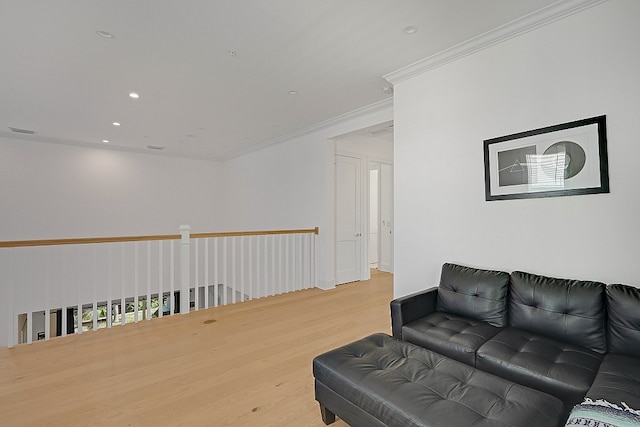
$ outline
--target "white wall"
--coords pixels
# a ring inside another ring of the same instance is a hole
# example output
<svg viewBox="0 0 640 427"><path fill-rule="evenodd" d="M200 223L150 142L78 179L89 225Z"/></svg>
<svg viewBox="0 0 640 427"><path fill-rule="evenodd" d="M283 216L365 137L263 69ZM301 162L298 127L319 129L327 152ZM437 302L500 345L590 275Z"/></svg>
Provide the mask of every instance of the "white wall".
<svg viewBox="0 0 640 427"><path fill-rule="evenodd" d="M391 120L393 113L391 103L382 103L377 107L292 139L228 161L223 164L225 203L223 207L224 228L231 230L255 230L293 228L311 228L316 226L320 228L318 251L319 265L318 271L319 287L332 288L335 283L334 243L334 166L335 142L330 138Z"/></svg>
<svg viewBox="0 0 640 427"><path fill-rule="evenodd" d="M511 270L518 269L551 276L640 285L640 190L640 142L637 122L640 115L640 52L637 43L640 38L640 2L633 0L613 0L397 84L395 91L395 294L400 296L438 284L442 262L454 262L484 268ZM484 185L483 140L602 114L607 114L609 158L610 194L485 202Z"/></svg>
<svg viewBox="0 0 640 427"><path fill-rule="evenodd" d="M213 162L171 158L167 157L2 138L0 142L0 240L13 240L163 234L177 234L179 224L190 224L194 232L216 232L222 224L218 206L221 193L220 164Z"/></svg>

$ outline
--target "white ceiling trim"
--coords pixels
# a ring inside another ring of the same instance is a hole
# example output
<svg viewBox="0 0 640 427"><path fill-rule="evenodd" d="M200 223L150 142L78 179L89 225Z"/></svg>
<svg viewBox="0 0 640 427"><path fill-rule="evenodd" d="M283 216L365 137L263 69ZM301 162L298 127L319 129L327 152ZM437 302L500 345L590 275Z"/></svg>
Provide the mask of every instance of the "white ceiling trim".
<svg viewBox="0 0 640 427"><path fill-rule="evenodd" d="M388 81L394 85L405 80L495 45L546 25L607 1L609 0L561 0L546 7L501 26L426 58L383 76Z"/></svg>
<svg viewBox="0 0 640 427"><path fill-rule="evenodd" d="M12 132L0 131L0 138L40 142L107 150L122 151L141 154L154 155L209 161L222 162L284 142L318 131L336 126L347 121L380 111L388 108L392 108L393 102L393 98L391 97L383 100L324 121L305 128L300 129L266 142L249 150L246 150L228 157L206 157L195 155L189 155L167 151L151 150L147 148L135 148L123 146L114 146L107 144L91 143L38 135L28 135ZM331 135L332 138L337 135Z"/></svg>
<svg viewBox="0 0 640 427"><path fill-rule="evenodd" d="M107 143L95 143L79 141L39 135L38 134L32 135L21 134L12 132L0 131L0 139L17 140L42 143L49 143L77 147L81 147L94 149L116 151L149 155L155 155L167 157L207 161L221 162L222 160L218 158L207 157L196 155L190 155L181 153L177 153L169 151L155 150L147 148L136 148L132 147L111 145Z"/></svg>

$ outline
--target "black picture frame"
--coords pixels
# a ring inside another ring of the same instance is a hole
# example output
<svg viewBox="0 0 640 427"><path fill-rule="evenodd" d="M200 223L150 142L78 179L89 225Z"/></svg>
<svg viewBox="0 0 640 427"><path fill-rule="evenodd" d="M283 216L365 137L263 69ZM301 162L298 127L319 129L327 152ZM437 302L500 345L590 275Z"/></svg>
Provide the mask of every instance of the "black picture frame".
<svg viewBox="0 0 640 427"><path fill-rule="evenodd" d="M484 140L485 184L486 201L566 196L603 193L609 193L608 159L607 150L606 116L604 115Z"/></svg>

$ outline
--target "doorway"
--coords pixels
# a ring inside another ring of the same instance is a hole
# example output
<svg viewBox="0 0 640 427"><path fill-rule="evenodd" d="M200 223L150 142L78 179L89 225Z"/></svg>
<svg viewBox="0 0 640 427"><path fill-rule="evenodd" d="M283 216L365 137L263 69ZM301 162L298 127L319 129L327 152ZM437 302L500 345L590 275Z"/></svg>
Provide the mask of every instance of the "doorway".
<svg viewBox="0 0 640 427"><path fill-rule="evenodd" d="M368 247L370 268L386 272L393 272L393 167L391 164L374 161L369 161L369 243Z"/></svg>
<svg viewBox="0 0 640 427"><path fill-rule="evenodd" d="M336 284L370 279L371 266L380 271L393 272L393 122L387 122L335 138L335 238L335 262Z"/></svg>

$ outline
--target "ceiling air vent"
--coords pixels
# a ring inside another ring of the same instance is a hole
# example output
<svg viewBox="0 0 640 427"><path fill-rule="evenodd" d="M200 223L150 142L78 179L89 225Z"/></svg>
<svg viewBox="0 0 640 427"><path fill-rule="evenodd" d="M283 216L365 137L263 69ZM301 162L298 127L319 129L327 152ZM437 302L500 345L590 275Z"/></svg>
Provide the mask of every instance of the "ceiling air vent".
<svg viewBox="0 0 640 427"><path fill-rule="evenodd" d="M34 130L24 129L13 127L9 127L9 128L12 132L17 133L33 135L36 133Z"/></svg>

